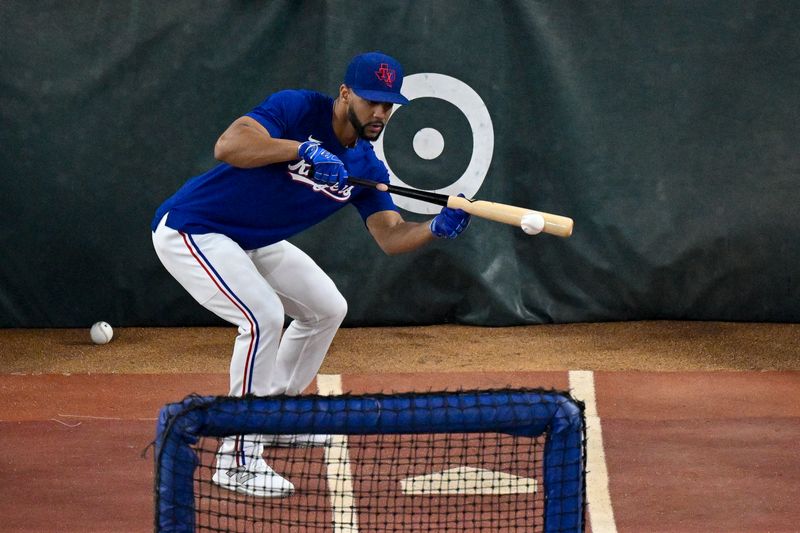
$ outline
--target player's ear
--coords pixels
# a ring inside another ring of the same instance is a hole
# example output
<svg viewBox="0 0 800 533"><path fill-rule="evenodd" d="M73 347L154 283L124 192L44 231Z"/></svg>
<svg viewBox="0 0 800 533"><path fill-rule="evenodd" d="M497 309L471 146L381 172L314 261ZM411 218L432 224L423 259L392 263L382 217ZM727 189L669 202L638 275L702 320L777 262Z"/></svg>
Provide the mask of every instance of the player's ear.
<svg viewBox="0 0 800 533"><path fill-rule="evenodd" d="M350 93L350 89L344 84L341 84L339 90L339 95L341 100L345 102L347 102L349 98Z"/></svg>

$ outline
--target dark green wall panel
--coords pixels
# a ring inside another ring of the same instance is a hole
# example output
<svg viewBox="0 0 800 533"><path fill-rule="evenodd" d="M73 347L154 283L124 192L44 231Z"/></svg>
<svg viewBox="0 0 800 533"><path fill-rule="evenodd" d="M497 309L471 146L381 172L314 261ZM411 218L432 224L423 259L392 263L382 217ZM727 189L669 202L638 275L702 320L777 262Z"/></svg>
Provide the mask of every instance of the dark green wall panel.
<svg viewBox="0 0 800 533"><path fill-rule="evenodd" d="M527 1L347 2L203 2L179 0L171 2L6 1L0 4L0 246L0 327L77 327L102 319L119 326L219 324L170 278L152 251L148 224L157 205L187 179L213 165L212 143L229 123L276 89L301 87L334 93L350 56L377 48L400 58L408 74L427 72L450 75L469 85L485 102L493 123L495 153L477 197L565 214L577 221L573 238L529 237L514 228L476 219L464 236L405 256L383 257L352 208L293 239L331 274L351 305L346 325L391 325L454 322L491 325L620 320L673 319L794 322L800 319L799 158L800 60L800 5L795 2L537 2ZM385 149L393 170L408 184L424 188L444 187L464 171L473 149L470 127L457 108L441 100L423 97L398 113L385 134ZM445 135L445 151L434 161L421 160L412 149L413 134L428 123Z"/></svg>

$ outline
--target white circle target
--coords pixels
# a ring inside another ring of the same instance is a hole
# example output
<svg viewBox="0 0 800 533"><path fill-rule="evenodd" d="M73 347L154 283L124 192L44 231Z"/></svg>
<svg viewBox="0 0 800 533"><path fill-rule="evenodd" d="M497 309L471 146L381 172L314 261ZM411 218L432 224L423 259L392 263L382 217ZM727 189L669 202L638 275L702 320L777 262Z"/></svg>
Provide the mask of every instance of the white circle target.
<svg viewBox="0 0 800 533"><path fill-rule="evenodd" d="M423 128L416 133L413 139L412 144L416 154L423 159L430 160L437 158L442 152L444 148L444 138L438 130L431 128Z"/></svg>
<svg viewBox="0 0 800 533"><path fill-rule="evenodd" d="M466 170L456 181L447 186L433 191L441 194L452 195L463 193L468 197L474 196L480 188L488 172L493 153L494 137L492 122L487 108L480 96L469 86L456 78L436 73L419 73L405 77L401 93L410 100L423 97L431 97L444 100L454 105L464 114L471 128L473 145L470 161ZM437 214L441 207L418 200L392 195L396 205L409 211L421 214ZM392 170L385 156L382 136L373 143L375 153L385 164L389 173L391 183L400 186L407 186Z"/></svg>

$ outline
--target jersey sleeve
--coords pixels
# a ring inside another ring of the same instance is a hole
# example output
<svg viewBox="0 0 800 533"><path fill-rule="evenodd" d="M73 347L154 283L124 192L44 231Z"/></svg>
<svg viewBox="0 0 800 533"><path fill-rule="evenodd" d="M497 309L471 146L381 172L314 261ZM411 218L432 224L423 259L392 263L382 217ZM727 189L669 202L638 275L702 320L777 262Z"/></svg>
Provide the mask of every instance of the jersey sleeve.
<svg viewBox="0 0 800 533"><path fill-rule="evenodd" d="M394 211L398 210L392 199L390 193L384 192L369 188L360 188L352 203L356 208L364 222L371 215L377 212L390 210ZM379 182L389 184L389 176L385 165L372 155L372 159L369 172L364 177Z"/></svg>
<svg viewBox="0 0 800 533"><path fill-rule="evenodd" d="M293 124L298 122L303 111L307 107L306 97L303 92L294 90L285 90L274 93L263 102L246 114L264 126L273 138L286 138Z"/></svg>
<svg viewBox="0 0 800 533"><path fill-rule="evenodd" d="M371 189L367 189L360 192L357 197L353 202L361 217L364 221L373 214L380 211L397 211L397 208L388 192L383 192Z"/></svg>

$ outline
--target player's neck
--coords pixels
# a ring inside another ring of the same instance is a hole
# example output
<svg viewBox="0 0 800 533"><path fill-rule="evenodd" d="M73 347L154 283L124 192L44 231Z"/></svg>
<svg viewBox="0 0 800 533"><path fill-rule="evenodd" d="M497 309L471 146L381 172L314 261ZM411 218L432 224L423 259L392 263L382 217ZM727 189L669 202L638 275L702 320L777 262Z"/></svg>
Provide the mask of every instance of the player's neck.
<svg viewBox="0 0 800 533"><path fill-rule="evenodd" d="M356 145L358 138L356 131L348 119L346 106L339 98L335 98L333 108L332 126L334 133L341 144L347 148L352 148Z"/></svg>

